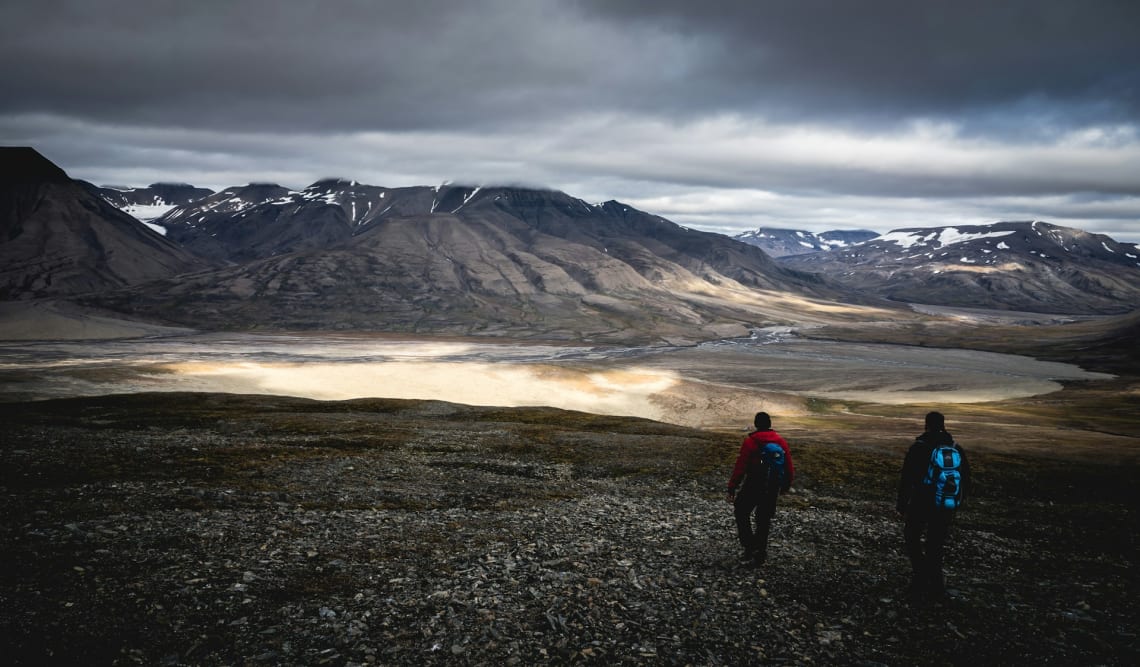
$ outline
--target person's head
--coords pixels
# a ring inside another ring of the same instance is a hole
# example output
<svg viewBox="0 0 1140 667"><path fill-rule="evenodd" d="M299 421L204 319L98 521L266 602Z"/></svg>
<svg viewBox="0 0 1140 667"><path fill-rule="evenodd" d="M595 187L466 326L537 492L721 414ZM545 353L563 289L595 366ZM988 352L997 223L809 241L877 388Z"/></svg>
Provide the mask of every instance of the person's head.
<svg viewBox="0 0 1140 667"><path fill-rule="evenodd" d="M771 429L771 419L767 412L758 412L754 418L754 426L757 431L766 431Z"/></svg>
<svg viewBox="0 0 1140 667"><path fill-rule="evenodd" d="M925 430L928 432L939 432L945 430L945 420L944 415L936 411L932 411L927 414L925 418Z"/></svg>

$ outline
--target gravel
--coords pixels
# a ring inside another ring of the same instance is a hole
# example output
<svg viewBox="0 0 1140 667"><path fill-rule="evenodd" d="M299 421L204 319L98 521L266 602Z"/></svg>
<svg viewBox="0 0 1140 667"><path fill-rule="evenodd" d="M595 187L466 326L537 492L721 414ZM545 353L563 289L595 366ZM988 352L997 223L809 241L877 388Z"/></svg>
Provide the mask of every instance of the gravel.
<svg viewBox="0 0 1140 667"><path fill-rule="evenodd" d="M1136 664L1135 565L1128 546L1087 548L1057 537L1063 525L1028 525L982 503L955 526L948 556L949 597L939 602L915 602L904 596L908 566L901 552L901 529L881 491L816 489L806 466L798 490L782 498L765 567L740 566L730 507L720 494L738 439L647 422L538 410L497 411L426 402L320 403L269 397L135 397L5 405L0 443L3 568L0 590L0 631L8 664L241 665L600 664Z"/></svg>

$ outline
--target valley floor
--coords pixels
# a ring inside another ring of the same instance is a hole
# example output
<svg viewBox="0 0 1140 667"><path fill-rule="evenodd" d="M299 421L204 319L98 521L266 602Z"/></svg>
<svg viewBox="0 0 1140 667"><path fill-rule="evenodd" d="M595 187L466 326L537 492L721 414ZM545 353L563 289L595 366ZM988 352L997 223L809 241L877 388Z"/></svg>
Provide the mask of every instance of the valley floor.
<svg viewBox="0 0 1140 667"><path fill-rule="evenodd" d="M635 416L697 428L741 428L761 409L783 416L804 416L821 400L904 406L917 403L958 405L1048 394L1062 389L1062 382L1106 380L1114 376L1086 371L1079 366L993 352L857 342L805 339L784 326L754 339L727 339L694 346L617 346L365 333L272 332L268 333L197 333L114 340L0 341L0 400L20 400L152 391L185 391L283 395L328 400L374 397L441 400L463 404L517 406L542 405L601 414Z"/></svg>
<svg viewBox="0 0 1140 667"><path fill-rule="evenodd" d="M760 570L739 568L731 512L721 493L742 434L700 431L648 421L538 408L474 408L432 401L365 400L327 403L282 397L169 393L0 404L0 536L2 540L0 634L8 664L308 665L545 663L652 664L1135 664L1140 657L1136 610L1136 460L1034 456L981 447L971 451L979 489L953 530L948 560L949 599L935 603L910 602L903 593L908 572L893 508L895 477L915 423L904 412L861 415L825 410L775 424L791 441L800 477L778 511L767 565ZM1012 420L1045 427L1024 405ZM1086 444L1106 434L1079 431Z"/></svg>

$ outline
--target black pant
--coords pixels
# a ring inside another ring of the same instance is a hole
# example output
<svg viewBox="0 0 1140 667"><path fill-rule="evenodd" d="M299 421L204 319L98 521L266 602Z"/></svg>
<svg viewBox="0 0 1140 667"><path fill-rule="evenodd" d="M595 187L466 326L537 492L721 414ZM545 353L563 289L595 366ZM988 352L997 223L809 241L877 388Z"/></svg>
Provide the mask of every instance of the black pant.
<svg viewBox="0 0 1140 667"><path fill-rule="evenodd" d="M953 517L953 512L930 507L929 509L908 511L904 528L904 538L907 553L913 568L915 586L926 590L941 591L944 585L942 569L945 544Z"/></svg>
<svg viewBox="0 0 1140 667"><path fill-rule="evenodd" d="M771 521L776 509L777 494L745 489L736 495L734 502L734 512L741 546L749 553L765 556ZM753 514L755 518L755 531L753 531L752 523Z"/></svg>

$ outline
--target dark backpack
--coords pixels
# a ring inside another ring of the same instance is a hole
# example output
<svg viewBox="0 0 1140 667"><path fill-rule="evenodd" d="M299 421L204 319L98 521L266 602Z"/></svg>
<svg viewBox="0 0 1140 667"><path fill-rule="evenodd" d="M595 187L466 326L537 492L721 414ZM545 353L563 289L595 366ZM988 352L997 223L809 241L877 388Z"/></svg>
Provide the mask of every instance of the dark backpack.
<svg viewBox="0 0 1140 667"><path fill-rule="evenodd" d="M757 488L769 491L776 491L785 487L788 475L786 456L781 446L773 442L762 444L753 455L747 471L748 480Z"/></svg>
<svg viewBox="0 0 1140 667"><path fill-rule="evenodd" d="M961 453L957 448L956 444L933 447L931 458L923 483L933 488L935 506L942 509L952 510L957 508L962 502L962 481L960 469L962 458Z"/></svg>

